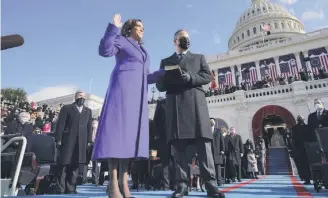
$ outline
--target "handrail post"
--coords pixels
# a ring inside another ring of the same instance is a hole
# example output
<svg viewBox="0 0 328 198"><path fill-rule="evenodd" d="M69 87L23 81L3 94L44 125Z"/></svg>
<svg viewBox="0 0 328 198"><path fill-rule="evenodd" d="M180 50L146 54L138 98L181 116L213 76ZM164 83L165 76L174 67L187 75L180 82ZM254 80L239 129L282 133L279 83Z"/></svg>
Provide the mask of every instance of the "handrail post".
<svg viewBox="0 0 328 198"><path fill-rule="evenodd" d="M15 196L15 193L17 185L20 172L24 156L26 148L27 143L27 139L23 136L19 136L21 137L15 137L9 140L6 144L1 147L1 153L10 145L14 142L17 141L22 141L22 145L19 156L18 161L16 167L15 173L12 179L11 187L9 196Z"/></svg>

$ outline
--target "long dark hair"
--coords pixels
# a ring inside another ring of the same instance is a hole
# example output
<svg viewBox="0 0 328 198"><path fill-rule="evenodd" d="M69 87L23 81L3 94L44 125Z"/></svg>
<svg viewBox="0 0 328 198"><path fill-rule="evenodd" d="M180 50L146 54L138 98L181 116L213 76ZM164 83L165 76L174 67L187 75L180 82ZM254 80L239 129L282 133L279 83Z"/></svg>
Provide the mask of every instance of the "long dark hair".
<svg viewBox="0 0 328 198"><path fill-rule="evenodd" d="M139 22L143 22L139 19L128 19L123 25L121 29L121 32L120 32L122 36L126 37L130 37L131 36L131 32L134 27L137 26L138 21ZM141 44L144 42L140 41L139 40L139 44Z"/></svg>

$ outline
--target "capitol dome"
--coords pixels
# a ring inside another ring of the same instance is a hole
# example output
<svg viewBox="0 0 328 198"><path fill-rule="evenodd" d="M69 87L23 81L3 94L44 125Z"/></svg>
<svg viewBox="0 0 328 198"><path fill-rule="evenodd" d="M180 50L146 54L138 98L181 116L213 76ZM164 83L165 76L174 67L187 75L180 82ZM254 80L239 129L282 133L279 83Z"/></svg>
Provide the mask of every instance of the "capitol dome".
<svg viewBox="0 0 328 198"><path fill-rule="evenodd" d="M252 0L252 5L242 14L237 22L233 33L229 40L228 46L230 51L231 50L238 48L246 47L258 44L263 42L263 35L261 29L261 25L265 24L269 24L271 28L271 35L265 35L265 42L270 41L282 39L298 34L305 33L303 24L294 16L287 11L283 6L278 4L272 3L267 0Z"/></svg>

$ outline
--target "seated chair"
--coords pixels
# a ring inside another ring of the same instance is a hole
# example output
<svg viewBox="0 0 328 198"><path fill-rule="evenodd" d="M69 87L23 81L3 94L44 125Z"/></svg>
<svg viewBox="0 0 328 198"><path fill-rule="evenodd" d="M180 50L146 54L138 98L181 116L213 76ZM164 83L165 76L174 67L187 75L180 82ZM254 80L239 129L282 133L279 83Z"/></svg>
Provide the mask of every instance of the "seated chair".
<svg viewBox="0 0 328 198"><path fill-rule="evenodd" d="M40 134L32 134L27 136L27 142L28 142L26 150L27 152L34 153L36 157L36 164L38 168L38 170L37 174L35 178L35 184L31 184L27 186L26 187L26 192L29 192L30 186L34 186L34 193L42 194L49 189L40 189L40 192L38 192L40 183L45 177L50 176L54 176L56 172L57 165L56 164L57 152L54 138L51 136Z"/></svg>

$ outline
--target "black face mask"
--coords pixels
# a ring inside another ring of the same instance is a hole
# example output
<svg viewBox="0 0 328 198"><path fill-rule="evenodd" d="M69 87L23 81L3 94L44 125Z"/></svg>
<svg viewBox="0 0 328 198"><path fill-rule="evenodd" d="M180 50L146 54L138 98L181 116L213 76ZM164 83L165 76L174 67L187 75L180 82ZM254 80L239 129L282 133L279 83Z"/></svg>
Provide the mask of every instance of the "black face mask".
<svg viewBox="0 0 328 198"><path fill-rule="evenodd" d="M179 38L179 46L181 49L186 50L190 47L190 41L188 37L183 37Z"/></svg>
<svg viewBox="0 0 328 198"><path fill-rule="evenodd" d="M80 107L84 104L85 100L84 98L77 98L75 101L76 105Z"/></svg>
<svg viewBox="0 0 328 198"><path fill-rule="evenodd" d="M300 119L298 121L299 124L304 124L304 120Z"/></svg>

